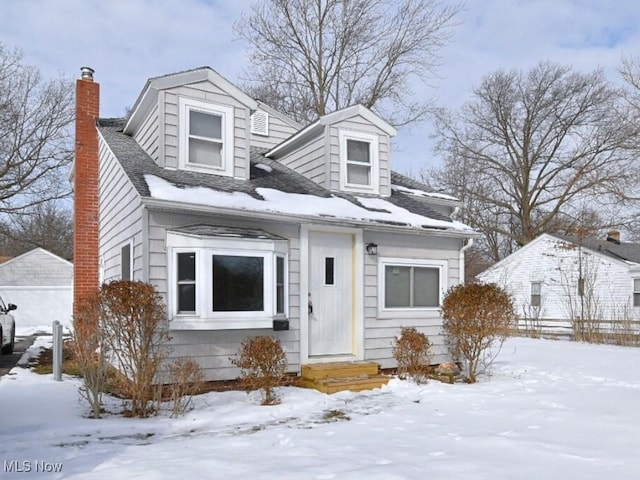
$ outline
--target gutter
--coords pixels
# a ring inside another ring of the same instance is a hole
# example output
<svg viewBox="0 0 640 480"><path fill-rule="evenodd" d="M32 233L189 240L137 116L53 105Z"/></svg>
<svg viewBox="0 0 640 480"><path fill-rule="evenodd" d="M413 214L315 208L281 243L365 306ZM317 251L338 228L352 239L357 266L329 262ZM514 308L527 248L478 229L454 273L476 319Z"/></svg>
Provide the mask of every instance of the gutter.
<svg viewBox="0 0 640 480"><path fill-rule="evenodd" d="M465 252L473 245L474 241L472 237L467 237L464 242L459 254L459 283L465 283Z"/></svg>
<svg viewBox="0 0 640 480"><path fill-rule="evenodd" d="M468 230L449 230L434 228L422 228L399 225L389 226L376 222L369 222L336 218L327 216L305 216L274 212L263 212L220 207L156 199L144 196L141 200L144 208L177 213L203 213L237 217L303 224L322 223L339 226L374 229L381 232L400 233L406 233L446 237L465 238L472 242L471 237L480 237L480 233Z"/></svg>

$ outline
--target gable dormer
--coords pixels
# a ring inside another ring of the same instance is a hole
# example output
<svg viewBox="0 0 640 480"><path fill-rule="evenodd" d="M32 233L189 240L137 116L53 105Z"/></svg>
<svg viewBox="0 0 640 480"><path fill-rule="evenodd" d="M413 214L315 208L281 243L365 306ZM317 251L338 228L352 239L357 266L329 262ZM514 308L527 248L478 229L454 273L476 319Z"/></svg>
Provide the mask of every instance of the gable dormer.
<svg viewBox="0 0 640 480"><path fill-rule="evenodd" d="M197 69L150 79L135 104L123 132L132 135L136 141L154 160L160 167L226 176L242 179L249 179L249 143L251 136L251 116L258 108L258 103L208 66Z"/></svg>
<svg viewBox="0 0 640 480"><path fill-rule="evenodd" d="M396 133L396 129L362 105L356 105L325 115L268 152L266 156L274 158L326 188L333 191L357 194L391 196L391 157L390 140Z"/></svg>

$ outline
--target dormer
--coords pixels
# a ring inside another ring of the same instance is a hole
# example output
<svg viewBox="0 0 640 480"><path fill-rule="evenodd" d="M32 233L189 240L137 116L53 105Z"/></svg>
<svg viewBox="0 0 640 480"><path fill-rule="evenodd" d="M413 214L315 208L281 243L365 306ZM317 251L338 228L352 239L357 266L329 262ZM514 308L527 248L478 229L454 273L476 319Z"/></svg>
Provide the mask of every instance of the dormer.
<svg viewBox="0 0 640 480"><path fill-rule="evenodd" d="M130 135L154 160L160 167L225 176L241 179L249 179L249 145L251 137L251 117L258 109L258 103L208 66L197 69L149 79L133 108L123 132Z"/></svg>
<svg viewBox="0 0 640 480"><path fill-rule="evenodd" d="M390 140L396 133L396 129L362 105L356 105L325 115L268 152L266 156L277 160L309 178L329 190L362 195L391 196L391 155Z"/></svg>

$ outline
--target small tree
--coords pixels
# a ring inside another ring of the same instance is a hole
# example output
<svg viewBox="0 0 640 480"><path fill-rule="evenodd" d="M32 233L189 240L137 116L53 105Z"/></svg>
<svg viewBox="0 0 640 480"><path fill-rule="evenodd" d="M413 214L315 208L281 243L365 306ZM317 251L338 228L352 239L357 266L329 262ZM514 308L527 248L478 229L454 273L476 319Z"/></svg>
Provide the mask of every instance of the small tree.
<svg viewBox="0 0 640 480"><path fill-rule="evenodd" d="M145 417L154 411L153 402L159 400L159 371L169 352L167 344L169 337L168 332L164 323L166 318L164 305L154 286L140 281L115 281L102 285L100 292L100 305L99 326L100 334L104 340L113 363L122 373L125 378L124 385L126 396L131 399L131 415Z"/></svg>
<svg viewBox="0 0 640 480"><path fill-rule="evenodd" d="M398 364L397 370L400 378L411 378L418 382L426 380L428 371L430 364L430 358L429 351L431 344L425 334L417 331L415 327L402 327L400 337L395 337L392 353Z"/></svg>
<svg viewBox="0 0 640 480"><path fill-rule="evenodd" d="M281 383L286 373L287 365L286 355L279 341L272 337L260 336L246 339L242 342L236 358L231 359L232 363L241 369L240 379L248 393L259 388L262 394L262 405L273 405L280 402L275 392L275 387Z"/></svg>
<svg viewBox="0 0 640 480"><path fill-rule="evenodd" d="M169 365L169 373L171 381L171 385L169 391L171 396L172 406L171 416L176 417L184 414L191 407L193 396L198 393L205 378L204 372L198 363L193 358L180 358Z"/></svg>
<svg viewBox="0 0 640 480"><path fill-rule="evenodd" d="M77 308L77 313L73 320L74 330L73 352L79 368L83 383L79 393L89 404L94 418L100 418L102 410L102 395L105 388L107 363L105 359L105 349L104 338L96 327L100 313L100 303L99 294L96 290L95 294L84 298L81 305Z"/></svg>
<svg viewBox="0 0 640 480"><path fill-rule="evenodd" d="M443 302L442 313L444 319L443 328L453 355L466 361L468 381L474 384L479 365L488 349L497 342L501 344L510 334L510 327L515 314L513 303L509 294L495 284L482 284L473 283L458 285L449 289Z"/></svg>

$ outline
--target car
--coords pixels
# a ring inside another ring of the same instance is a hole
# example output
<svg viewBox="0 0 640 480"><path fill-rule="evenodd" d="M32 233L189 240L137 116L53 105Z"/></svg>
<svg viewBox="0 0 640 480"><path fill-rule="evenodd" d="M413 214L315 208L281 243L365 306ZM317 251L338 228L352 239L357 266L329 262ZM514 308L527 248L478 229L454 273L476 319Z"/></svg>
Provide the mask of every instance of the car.
<svg viewBox="0 0 640 480"><path fill-rule="evenodd" d="M16 305L11 303L5 304L1 296L0 299L0 326L1 354L13 354L15 343L15 321L13 316L10 312L17 309Z"/></svg>

